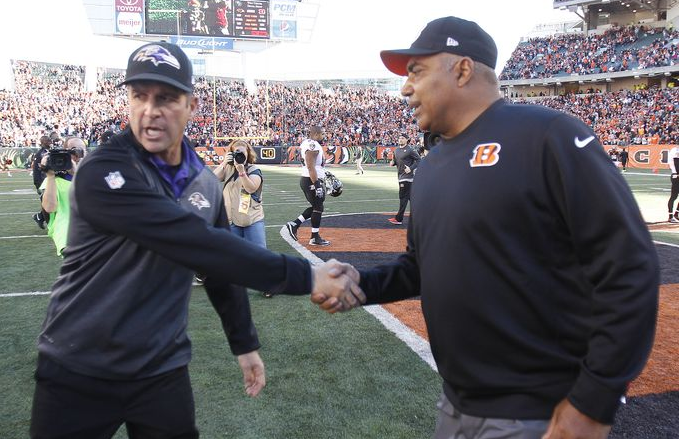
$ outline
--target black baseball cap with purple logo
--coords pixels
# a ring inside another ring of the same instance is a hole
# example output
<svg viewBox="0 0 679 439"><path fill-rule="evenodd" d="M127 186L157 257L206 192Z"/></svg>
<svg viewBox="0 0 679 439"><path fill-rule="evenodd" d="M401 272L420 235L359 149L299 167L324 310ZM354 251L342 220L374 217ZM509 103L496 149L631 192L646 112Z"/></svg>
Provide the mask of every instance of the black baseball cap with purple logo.
<svg viewBox="0 0 679 439"><path fill-rule="evenodd" d="M409 49L393 50L385 50L380 52L381 59L386 67L392 72L398 75L407 76L407 63L413 56L428 56L444 52L468 57L475 61L482 63L495 70L497 59L497 47L491 36L480 27L477 23L456 17L449 16L440 18L429 22Z"/></svg>
<svg viewBox="0 0 679 439"><path fill-rule="evenodd" d="M191 94L193 90L192 73L192 64L183 50L177 45L165 42L154 42L141 46L129 56L125 80L119 86L138 81L154 81L170 85Z"/></svg>

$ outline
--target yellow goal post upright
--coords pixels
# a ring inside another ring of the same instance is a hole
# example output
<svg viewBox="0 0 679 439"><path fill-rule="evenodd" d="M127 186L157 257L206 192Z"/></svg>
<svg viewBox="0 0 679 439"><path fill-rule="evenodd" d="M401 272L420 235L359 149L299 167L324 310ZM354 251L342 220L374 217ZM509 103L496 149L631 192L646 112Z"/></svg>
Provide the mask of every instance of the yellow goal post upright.
<svg viewBox="0 0 679 439"><path fill-rule="evenodd" d="M308 1L302 2L295 0L270 0L270 28L271 39L234 39L233 49L227 51L221 50L214 46L215 38L211 47L205 46L196 54L201 57L204 66L202 70L196 68L194 58L194 74L201 74L206 78L210 77L212 84L212 144L215 145L219 142L228 142L239 139L262 143L272 138L271 98L269 91L270 80L281 80L285 78L276 77L276 73L269 70L269 63L267 49L282 43L289 43L310 42L320 5ZM219 116L220 110L217 104L217 84L219 79L240 78L245 82L248 92L256 93L260 86L256 86L256 81L262 81L264 89L264 129L260 130L263 135L248 136L228 135L232 133L219 132ZM260 54L264 66L258 72L251 68L254 54ZM290 27L292 23L296 31L293 37L282 37L281 28L285 26ZM240 57L240 71L234 71L233 67L239 60L233 56Z"/></svg>
<svg viewBox="0 0 679 439"><path fill-rule="evenodd" d="M265 116L265 134L260 136L233 136L218 132L219 110L217 106L217 80L226 76L222 75L217 76L215 72L223 72L217 60L224 55L213 49L210 53L205 52L201 54L210 56L215 65L212 71L212 131L213 145L217 142L229 142L235 140L245 140L255 142L264 142L272 138L271 117L271 105L269 89L270 80L282 80L287 78L276 77L276 73L269 70L269 63L267 49L281 43L308 43L312 37L320 5L311 1L302 2L298 0L270 0L270 26L272 38L267 40L234 40L234 52L240 52L241 68L241 77L249 90L256 90L255 85L257 80L264 81ZM250 68L251 54L262 52L264 68L254 73ZM293 37L280 37L283 35L282 28L294 26L295 32Z"/></svg>

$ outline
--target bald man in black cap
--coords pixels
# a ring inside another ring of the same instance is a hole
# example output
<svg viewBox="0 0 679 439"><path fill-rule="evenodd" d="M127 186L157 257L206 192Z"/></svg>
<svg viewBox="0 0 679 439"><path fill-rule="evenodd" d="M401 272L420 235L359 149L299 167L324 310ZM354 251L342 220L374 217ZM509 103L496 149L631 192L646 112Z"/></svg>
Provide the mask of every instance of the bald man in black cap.
<svg viewBox="0 0 679 439"><path fill-rule="evenodd" d="M492 38L475 23L455 17L445 17L430 22L409 49L382 51L381 57L388 70L408 78L401 89L421 129L442 137L420 164L412 188L406 252L393 263L360 272L360 284L367 296L367 303L384 303L420 295L433 355L444 384L434 438L504 439L606 438L628 384L641 372L652 346L656 316L659 274L656 252L633 195L588 125L570 116L541 106L512 105L501 99L495 73L497 50Z"/></svg>

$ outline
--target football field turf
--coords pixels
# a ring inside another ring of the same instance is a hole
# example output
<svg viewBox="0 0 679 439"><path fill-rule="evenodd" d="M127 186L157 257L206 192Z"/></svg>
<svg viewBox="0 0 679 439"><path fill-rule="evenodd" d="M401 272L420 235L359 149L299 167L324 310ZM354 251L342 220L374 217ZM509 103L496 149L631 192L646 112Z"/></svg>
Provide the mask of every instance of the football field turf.
<svg viewBox="0 0 679 439"><path fill-rule="evenodd" d="M189 321L194 357L190 367L195 396L198 425L204 438L430 438L435 422L435 406L440 390L440 377L414 351L365 310L328 316L309 302L308 297L278 296L268 300L251 291L252 314L263 346L260 352L267 369L267 385L260 396L251 400L244 393L239 368L229 351L219 321L201 287L193 288ZM61 264L51 240L30 218L40 207L29 174L17 171L10 177L0 173L0 371L0 439L27 438L33 387L32 375L36 358L35 341L44 316L50 288ZM327 199L323 235L334 242L327 250L346 256L365 267L388 260L405 247L404 228L386 228L384 218L398 206L398 190L394 167L367 166L365 175L355 175L353 166L330 168L345 183L342 196ZM275 251L297 254L278 232L285 222L297 216L307 205L298 186L299 167L262 166L264 177L264 200L268 247ZM669 176L631 170L625 174L649 223L656 241L679 245L679 229L663 224L669 192ZM654 406L657 411L677 406L676 375L668 377L670 388ZM397 232L389 242L380 238L382 232L362 232L372 220L375 229ZM652 420L633 418L635 426ZM669 356L670 366L679 361L676 356ZM662 413L653 413L656 420L665 418ZM632 415L620 425L632 424ZM122 431L115 437L126 437Z"/></svg>

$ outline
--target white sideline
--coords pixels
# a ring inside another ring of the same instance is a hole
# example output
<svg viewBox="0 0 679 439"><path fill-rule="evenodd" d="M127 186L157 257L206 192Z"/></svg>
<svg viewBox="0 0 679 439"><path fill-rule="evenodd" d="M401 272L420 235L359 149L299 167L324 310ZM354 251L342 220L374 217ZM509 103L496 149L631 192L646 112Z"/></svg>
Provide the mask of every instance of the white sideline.
<svg viewBox="0 0 679 439"><path fill-rule="evenodd" d="M0 298L7 297L17 297L30 296L47 295L51 294L51 291L35 291L37 292L16 293L4 293L0 294Z"/></svg>
<svg viewBox="0 0 679 439"><path fill-rule="evenodd" d="M654 240L653 243L656 244L668 246L672 247L679 248L679 245L675 244L668 243Z"/></svg>
<svg viewBox="0 0 679 439"><path fill-rule="evenodd" d="M369 305L362 308L372 315L388 330L393 333L401 340L426 363L436 372L437 368L431 352L429 342L420 336L379 305ZM323 260L319 258L306 248L292 238L284 225L279 232L282 238L313 265L323 263ZM340 216L353 215L355 214L340 214L331 216Z"/></svg>
<svg viewBox="0 0 679 439"><path fill-rule="evenodd" d="M46 235L33 235L13 236L0 236L0 240L5 239L15 239L34 238L45 238L50 236Z"/></svg>

